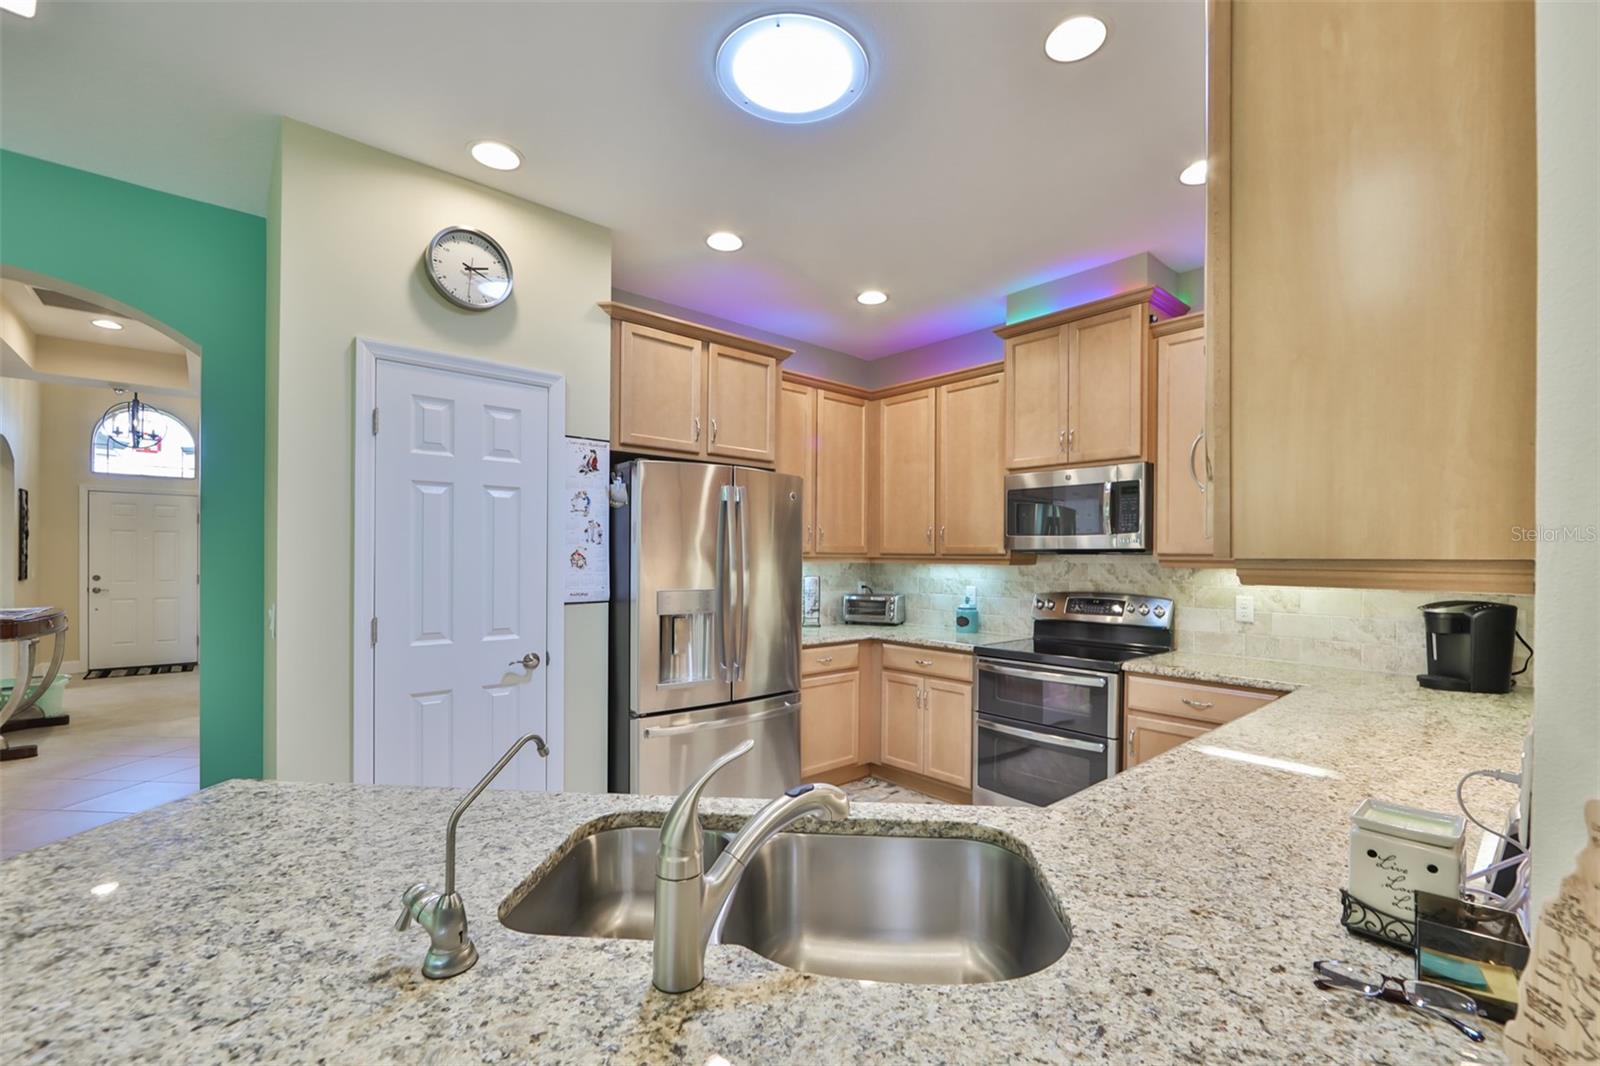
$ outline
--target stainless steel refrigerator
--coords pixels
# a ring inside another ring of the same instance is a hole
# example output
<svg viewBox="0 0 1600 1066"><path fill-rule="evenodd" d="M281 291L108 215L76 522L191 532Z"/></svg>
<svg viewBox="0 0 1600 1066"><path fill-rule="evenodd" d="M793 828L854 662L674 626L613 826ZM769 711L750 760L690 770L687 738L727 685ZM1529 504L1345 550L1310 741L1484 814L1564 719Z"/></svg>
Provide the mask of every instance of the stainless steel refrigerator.
<svg viewBox="0 0 1600 1066"><path fill-rule="evenodd" d="M610 789L617 792L676 794L693 782L715 758L747 737L756 747L713 779L707 795L771 797L799 783L799 680L802 482L798 477L745 467L659 460L632 460L615 468L627 490L627 505L612 510Z"/></svg>

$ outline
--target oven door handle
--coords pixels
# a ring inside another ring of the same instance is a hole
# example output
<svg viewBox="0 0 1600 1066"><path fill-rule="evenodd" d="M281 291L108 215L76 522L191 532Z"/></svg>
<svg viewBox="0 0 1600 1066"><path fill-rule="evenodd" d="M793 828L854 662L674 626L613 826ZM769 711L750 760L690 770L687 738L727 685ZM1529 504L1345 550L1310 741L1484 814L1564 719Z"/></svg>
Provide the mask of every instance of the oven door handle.
<svg viewBox="0 0 1600 1066"><path fill-rule="evenodd" d="M1107 679L1101 676L996 666L985 660L980 660L977 667L979 672L1056 683L1066 684L1092 688L1106 688Z"/></svg>
<svg viewBox="0 0 1600 1066"><path fill-rule="evenodd" d="M1106 748L1105 744L1059 737L1031 732L999 724L980 718L977 723L977 728L1047 746L1100 753L1104 753Z"/></svg>

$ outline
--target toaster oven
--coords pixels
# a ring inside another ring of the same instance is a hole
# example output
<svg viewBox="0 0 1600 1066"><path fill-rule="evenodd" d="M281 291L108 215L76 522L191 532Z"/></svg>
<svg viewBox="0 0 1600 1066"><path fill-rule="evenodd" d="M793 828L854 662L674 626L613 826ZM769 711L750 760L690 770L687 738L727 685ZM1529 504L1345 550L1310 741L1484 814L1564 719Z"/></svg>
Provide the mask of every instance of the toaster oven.
<svg viewBox="0 0 1600 1066"><path fill-rule="evenodd" d="M904 623L906 614L904 594L850 593L842 597L841 618L844 623L882 625L898 625Z"/></svg>

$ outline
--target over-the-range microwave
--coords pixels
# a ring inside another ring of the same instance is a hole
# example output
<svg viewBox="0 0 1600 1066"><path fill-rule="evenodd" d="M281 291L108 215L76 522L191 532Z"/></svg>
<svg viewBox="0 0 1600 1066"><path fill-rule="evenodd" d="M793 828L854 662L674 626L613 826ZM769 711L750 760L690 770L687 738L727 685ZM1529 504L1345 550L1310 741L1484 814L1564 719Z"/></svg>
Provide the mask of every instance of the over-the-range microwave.
<svg viewBox="0 0 1600 1066"><path fill-rule="evenodd" d="M1150 463L1128 463L1108 466L1060 468L1007 475L1005 485L1005 540L1007 550L1041 552L1149 552L1153 545L1151 498L1154 486Z"/></svg>

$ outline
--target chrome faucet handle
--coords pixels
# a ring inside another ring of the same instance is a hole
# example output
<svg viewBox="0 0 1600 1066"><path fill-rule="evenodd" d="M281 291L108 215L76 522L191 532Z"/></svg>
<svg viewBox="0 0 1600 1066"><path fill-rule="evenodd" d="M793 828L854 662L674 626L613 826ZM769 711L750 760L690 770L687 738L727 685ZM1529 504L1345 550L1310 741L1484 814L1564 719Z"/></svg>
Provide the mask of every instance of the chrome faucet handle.
<svg viewBox="0 0 1600 1066"><path fill-rule="evenodd" d="M464 903L458 893L442 893L420 882L407 890L402 897L402 912L395 929L402 932L414 921L430 936L430 946L422 966L423 976L433 979L449 978L470 969L478 959L477 950L468 933Z"/></svg>
<svg viewBox="0 0 1600 1066"><path fill-rule="evenodd" d="M747 739L722 755L687 789L680 795L666 814L661 828L657 861L657 877L672 881L680 881L699 877L703 871L703 848L697 810L702 790L718 772L754 748L754 740Z"/></svg>

